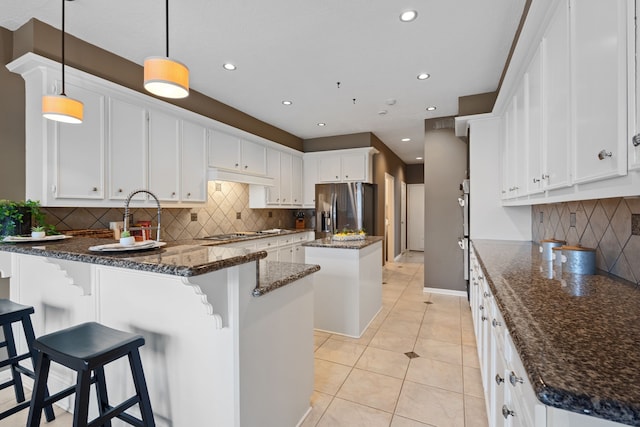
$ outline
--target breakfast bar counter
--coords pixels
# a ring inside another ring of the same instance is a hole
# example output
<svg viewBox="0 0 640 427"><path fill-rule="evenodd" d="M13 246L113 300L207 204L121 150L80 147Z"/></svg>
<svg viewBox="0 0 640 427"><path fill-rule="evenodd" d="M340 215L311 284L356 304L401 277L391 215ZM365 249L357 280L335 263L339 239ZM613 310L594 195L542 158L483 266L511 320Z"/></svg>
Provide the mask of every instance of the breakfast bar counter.
<svg viewBox="0 0 640 427"><path fill-rule="evenodd" d="M125 252L94 252L87 248L114 242L107 239L75 237L65 240L0 244L0 276L10 278L10 299L35 307L34 328L38 336L87 321L96 321L118 329L139 333L145 337L146 343L141 352L156 423L163 425L190 426L220 425L233 427L262 425L294 426L304 418L309 408L313 385L313 275L319 266L264 261L267 252L210 245L202 241L189 241L170 243L155 249ZM116 366L106 374L124 386L109 391L113 402L128 395L123 369ZM52 368L49 385L53 393L74 382L67 372ZM72 407L70 400L62 400L62 406L68 410Z"/></svg>

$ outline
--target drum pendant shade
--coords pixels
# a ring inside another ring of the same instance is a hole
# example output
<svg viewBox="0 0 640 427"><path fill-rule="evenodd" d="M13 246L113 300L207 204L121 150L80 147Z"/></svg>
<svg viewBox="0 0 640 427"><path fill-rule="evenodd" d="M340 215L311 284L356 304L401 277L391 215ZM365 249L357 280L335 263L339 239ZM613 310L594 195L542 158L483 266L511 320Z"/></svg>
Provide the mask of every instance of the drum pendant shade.
<svg viewBox="0 0 640 427"><path fill-rule="evenodd" d="M170 98L184 98L188 96L189 92L189 69L183 64L165 57L147 57L144 62L144 86L147 91L161 97Z"/></svg>
<svg viewBox="0 0 640 427"><path fill-rule="evenodd" d="M75 124L82 123L83 119L83 103L77 100L70 98L65 95L46 95L42 97L42 113L45 118L56 121Z"/></svg>

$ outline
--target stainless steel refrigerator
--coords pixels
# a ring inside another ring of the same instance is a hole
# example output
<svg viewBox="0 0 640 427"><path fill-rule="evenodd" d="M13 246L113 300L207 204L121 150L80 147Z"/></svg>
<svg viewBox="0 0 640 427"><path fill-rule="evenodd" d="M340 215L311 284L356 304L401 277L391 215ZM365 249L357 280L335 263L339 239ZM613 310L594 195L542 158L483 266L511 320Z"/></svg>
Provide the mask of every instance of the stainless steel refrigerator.
<svg viewBox="0 0 640 427"><path fill-rule="evenodd" d="M316 237L321 239L344 229L357 230L364 229L369 236L374 234L376 207L376 185L362 182L353 182L349 183L319 184L315 186L316 198Z"/></svg>

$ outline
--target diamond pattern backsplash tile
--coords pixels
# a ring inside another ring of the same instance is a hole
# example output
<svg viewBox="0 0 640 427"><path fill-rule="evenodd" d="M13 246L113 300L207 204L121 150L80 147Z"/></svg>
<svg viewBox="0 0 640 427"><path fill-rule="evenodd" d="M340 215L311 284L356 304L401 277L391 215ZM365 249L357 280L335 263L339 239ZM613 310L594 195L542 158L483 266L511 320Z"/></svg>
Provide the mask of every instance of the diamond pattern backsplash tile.
<svg viewBox="0 0 640 427"><path fill-rule="evenodd" d="M302 209L249 209L249 185L230 182L208 182L208 199L206 204L198 208L180 208L162 207L162 240L171 241L195 238L218 234L224 234L242 231L254 231L275 228L295 228L295 213ZM83 229L102 229L109 228L109 222L123 220L124 208L45 208L46 221L61 231ZM149 220L155 225L158 212L153 208L131 208L134 222ZM311 210L304 210L307 221L310 216ZM191 221L191 213L197 214L197 221ZM236 212L241 212L241 219L236 219Z"/></svg>
<svg viewBox="0 0 640 427"><path fill-rule="evenodd" d="M640 215L640 197L616 198L537 205L532 206L532 235L534 241L553 238L564 240L570 245L579 245L596 249L596 260L597 268L605 271L635 283L640 283L640 262L636 261L640 258L640 235L634 232L634 219ZM575 214L575 226L570 223L571 214ZM541 213L543 221L539 222Z"/></svg>

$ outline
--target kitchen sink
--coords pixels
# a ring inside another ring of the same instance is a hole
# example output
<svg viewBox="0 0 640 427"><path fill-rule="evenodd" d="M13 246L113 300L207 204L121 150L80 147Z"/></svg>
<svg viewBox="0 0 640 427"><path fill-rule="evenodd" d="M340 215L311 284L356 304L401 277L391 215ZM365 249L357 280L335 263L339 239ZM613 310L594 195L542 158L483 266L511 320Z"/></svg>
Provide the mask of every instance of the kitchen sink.
<svg viewBox="0 0 640 427"><path fill-rule="evenodd" d="M226 234L221 234L202 237L197 240L204 240L223 241L240 239L249 237L258 236L273 235L282 233L286 230L278 229L268 229L270 230L254 231L244 231Z"/></svg>

